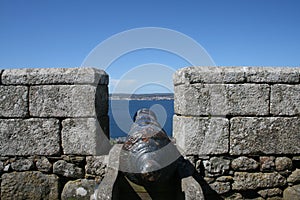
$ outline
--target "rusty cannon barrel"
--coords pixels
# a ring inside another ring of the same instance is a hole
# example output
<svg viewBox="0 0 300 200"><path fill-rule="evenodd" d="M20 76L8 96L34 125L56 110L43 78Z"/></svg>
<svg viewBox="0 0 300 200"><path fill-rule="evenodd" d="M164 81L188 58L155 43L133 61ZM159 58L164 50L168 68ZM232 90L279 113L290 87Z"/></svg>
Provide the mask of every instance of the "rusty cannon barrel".
<svg viewBox="0 0 300 200"><path fill-rule="evenodd" d="M134 121L126 140L122 148L122 152L120 156L120 169L130 181L140 185L149 185L157 183L161 183L170 179L175 173L177 165L177 160L180 154L158 122L155 114L151 110L143 108L137 111Z"/></svg>

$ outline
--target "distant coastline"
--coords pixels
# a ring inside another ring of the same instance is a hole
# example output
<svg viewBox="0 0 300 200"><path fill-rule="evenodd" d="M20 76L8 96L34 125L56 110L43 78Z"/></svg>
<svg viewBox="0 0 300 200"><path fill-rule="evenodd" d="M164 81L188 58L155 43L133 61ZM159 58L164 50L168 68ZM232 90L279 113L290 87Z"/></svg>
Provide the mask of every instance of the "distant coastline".
<svg viewBox="0 0 300 200"><path fill-rule="evenodd" d="M135 94L117 93L112 93L114 94L110 94L109 97L110 100L173 100L174 98L174 94L172 93L162 93L144 94Z"/></svg>

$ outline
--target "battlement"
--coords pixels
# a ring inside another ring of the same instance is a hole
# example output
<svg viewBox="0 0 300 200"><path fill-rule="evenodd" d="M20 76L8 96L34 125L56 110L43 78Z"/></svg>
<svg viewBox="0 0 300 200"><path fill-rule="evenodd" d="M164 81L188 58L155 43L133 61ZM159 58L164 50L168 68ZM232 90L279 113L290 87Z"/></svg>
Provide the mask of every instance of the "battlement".
<svg viewBox="0 0 300 200"><path fill-rule="evenodd" d="M55 199L64 198L66 192L62 191L64 184L69 180L79 179L79 182L86 185L82 192L86 194L87 188L93 188L96 184L94 179L83 179L88 176L93 177L104 175L102 163L95 163L97 159L104 160L100 155L107 154L110 149L108 127L108 76L104 71L92 68L50 68L48 69L17 69L1 70L0 78L0 163L1 185L1 199ZM15 192L14 188L19 188Z"/></svg>
<svg viewBox="0 0 300 200"><path fill-rule="evenodd" d="M222 198L264 198L273 197L288 199L294 199L299 193L300 185L297 185L300 175L299 165L300 145L300 68L245 67L189 67L177 71L173 79L175 87L174 101L173 135L179 148L187 156L209 184L212 189Z"/></svg>
<svg viewBox="0 0 300 200"><path fill-rule="evenodd" d="M180 151L191 164L202 181L189 184L193 177L189 177L189 181L181 182L185 199L205 198L210 199L295 199L299 196L300 184L300 68L277 67L190 67L178 70L174 75L174 103L173 136ZM48 69L16 69L0 70L0 151L1 199L59 199L78 198L89 199L98 184L106 177L105 181L110 179L108 166L109 160L108 152L111 148L109 141L108 98L108 76L104 71L92 68L50 68ZM198 186L202 186L202 191L195 190Z"/></svg>

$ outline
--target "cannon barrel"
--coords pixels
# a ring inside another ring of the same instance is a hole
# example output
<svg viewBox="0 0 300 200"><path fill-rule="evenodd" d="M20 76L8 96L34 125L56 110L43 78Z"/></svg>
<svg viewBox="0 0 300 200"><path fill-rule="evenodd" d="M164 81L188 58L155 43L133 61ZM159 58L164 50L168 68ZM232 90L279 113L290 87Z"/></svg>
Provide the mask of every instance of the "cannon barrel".
<svg viewBox="0 0 300 200"><path fill-rule="evenodd" d="M139 110L138 110L134 118L134 122L129 132L126 140L122 148L120 163L120 170L124 172L126 177L133 182L137 184L144 185L163 182L168 180L176 172L177 159L180 155L176 148L158 122L155 114L149 109L144 108Z"/></svg>

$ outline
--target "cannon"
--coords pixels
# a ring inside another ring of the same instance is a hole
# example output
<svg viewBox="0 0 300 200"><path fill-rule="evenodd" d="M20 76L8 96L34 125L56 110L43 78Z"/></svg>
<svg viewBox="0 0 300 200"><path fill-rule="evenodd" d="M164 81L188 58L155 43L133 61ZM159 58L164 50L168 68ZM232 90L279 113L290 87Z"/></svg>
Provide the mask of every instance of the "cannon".
<svg viewBox="0 0 300 200"><path fill-rule="evenodd" d="M169 200L173 199L180 200L198 199L200 200L204 199L203 193L201 187L193 175L195 171L193 165L183 158L180 153L157 121L156 115L150 110L145 108L137 111L132 125L125 142L122 146L121 144L114 145L107 157L108 163L108 170L104 178L91 197L92 200L114 199L118 200L137 199Z"/></svg>
<svg viewBox="0 0 300 200"><path fill-rule="evenodd" d="M147 185L157 183L161 183L171 178L175 173L177 165L176 161L180 154L158 122L155 113L148 109L145 108L138 110L134 118L134 122L132 125L121 151L120 169L130 181L140 185Z"/></svg>

